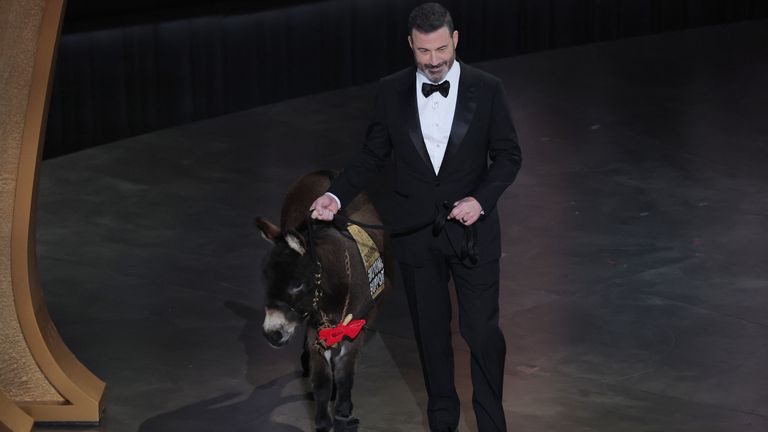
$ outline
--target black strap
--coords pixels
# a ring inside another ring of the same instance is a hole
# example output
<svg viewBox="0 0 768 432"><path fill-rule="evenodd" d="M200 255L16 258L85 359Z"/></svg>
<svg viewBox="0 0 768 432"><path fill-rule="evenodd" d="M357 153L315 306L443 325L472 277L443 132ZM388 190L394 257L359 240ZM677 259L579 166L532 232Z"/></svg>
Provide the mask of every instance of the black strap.
<svg viewBox="0 0 768 432"><path fill-rule="evenodd" d="M315 232L314 234L315 227L313 221L309 215L308 215L305 221L306 228L307 232L307 244L309 254L318 266L320 266L319 258L317 254L316 247Z"/></svg>
<svg viewBox="0 0 768 432"><path fill-rule="evenodd" d="M468 261L473 265L477 264L479 257L479 253L477 245L477 229L475 224L468 226L455 219L448 219L448 216L454 207L445 200L442 205L442 209L437 211L434 218L414 224L403 227L393 228L383 224L368 224L352 219L340 212L336 214L331 222L342 234L350 235L346 231L346 225L349 223L365 228L379 230L387 230L391 237L396 237L410 234L427 227L431 225L433 236L438 236L442 231L449 220L459 224L463 229L465 239L458 250L449 236L448 238L454 251L459 258L464 264ZM308 223L311 223L312 219L308 219Z"/></svg>
<svg viewBox="0 0 768 432"><path fill-rule="evenodd" d="M352 224L368 229L387 230L391 236L400 236L412 233L432 225L432 233L434 237L440 234L449 220L447 218L453 208L449 202L443 202L443 209L438 211L436 216L432 219L408 226L390 230L385 224L369 224L357 221L341 213L337 213L331 223L341 234L355 241L347 229L347 224ZM472 265L477 264L479 257L477 246L477 230L475 225L468 226L461 224L464 232L464 241L458 251L449 235L448 239L454 252L465 266L468 260ZM317 252L315 225L318 222L311 218L311 211L307 216L306 221L308 252L317 265L316 271L321 272L322 268ZM376 304L376 300L372 298L354 315L357 319L367 316ZM455 219L450 219L455 223L461 223ZM314 289L321 289L319 285Z"/></svg>
<svg viewBox="0 0 768 432"><path fill-rule="evenodd" d="M351 218L342 213L337 213L331 223L338 229L343 232L346 231L346 227L347 223L356 225L364 228L378 230L384 230L388 232L391 237L396 237L410 234L426 227L434 223L434 219L430 219L422 222L404 227L392 228L383 224L369 224L358 221Z"/></svg>
<svg viewBox="0 0 768 432"><path fill-rule="evenodd" d="M439 235L449 220L459 224L463 228L464 236L464 240L458 251L450 236L446 235L452 248L459 259L466 265L467 260L473 265L476 265L479 259L479 253L477 245L477 229L475 224L468 226L455 219L447 219L454 206L444 200L443 205L443 209L439 212L434 221L432 233L435 236Z"/></svg>

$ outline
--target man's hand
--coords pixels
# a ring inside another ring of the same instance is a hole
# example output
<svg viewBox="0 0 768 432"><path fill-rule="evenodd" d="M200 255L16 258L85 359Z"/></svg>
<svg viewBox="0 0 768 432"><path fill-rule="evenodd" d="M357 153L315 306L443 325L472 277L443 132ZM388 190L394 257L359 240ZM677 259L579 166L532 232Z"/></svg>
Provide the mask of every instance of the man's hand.
<svg viewBox="0 0 768 432"><path fill-rule="evenodd" d="M339 206L335 199L327 194L324 194L317 198L310 207L311 214L310 216L314 219L329 221L333 220L334 216L339 211Z"/></svg>
<svg viewBox="0 0 768 432"><path fill-rule="evenodd" d="M474 224L479 218L483 210L478 201L472 197L466 197L454 203L454 207L448 217L448 219L455 219L467 226Z"/></svg>

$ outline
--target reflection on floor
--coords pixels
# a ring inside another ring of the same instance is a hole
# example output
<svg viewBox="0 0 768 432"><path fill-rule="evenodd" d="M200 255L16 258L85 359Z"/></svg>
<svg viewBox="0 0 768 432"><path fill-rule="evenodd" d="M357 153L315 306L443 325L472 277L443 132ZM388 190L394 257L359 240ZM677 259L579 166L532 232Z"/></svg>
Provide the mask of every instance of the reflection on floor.
<svg viewBox="0 0 768 432"><path fill-rule="evenodd" d="M499 203L503 220L502 321L508 348L504 401L511 431L764 431L768 429L768 242L764 241L768 225L768 127L765 121L768 93L768 21L756 21L554 51L489 62L478 66L504 79L526 158L521 175ZM107 411L99 431L309 431L313 407L306 382L298 376L300 341L278 351L269 347L260 332L264 304L259 264L268 246L251 225L255 214L276 220L286 185L303 173L321 167L339 168L361 143L374 89L373 85L303 98L130 139L44 162L40 187L39 226L40 268L49 307L63 337L80 359L108 384ZM364 431L424 431L426 401L402 291L389 295L359 364L354 400ZM456 332L458 386L463 404L461 431L474 431L466 347Z"/></svg>

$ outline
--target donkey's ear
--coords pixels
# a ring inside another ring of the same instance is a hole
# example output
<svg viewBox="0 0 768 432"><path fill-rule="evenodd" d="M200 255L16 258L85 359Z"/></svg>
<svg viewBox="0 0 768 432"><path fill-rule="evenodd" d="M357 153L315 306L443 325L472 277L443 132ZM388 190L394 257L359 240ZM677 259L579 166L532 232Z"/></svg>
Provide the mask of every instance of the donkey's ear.
<svg viewBox="0 0 768 432"><path fill-rule="evenodd" d="M304 238L296 231L290 228L284 235L285 240L291 249L292 249L301 255L304 255L306 252L306 248Z"/></svg>
<svg viewBox="0 0 768 432"><path fill-rule="evenodd" d="M261 217L256 217L254 222L260 231L263 238L270 242L274 243L275 239L281 235L280 228L265 219Z"/></svg>

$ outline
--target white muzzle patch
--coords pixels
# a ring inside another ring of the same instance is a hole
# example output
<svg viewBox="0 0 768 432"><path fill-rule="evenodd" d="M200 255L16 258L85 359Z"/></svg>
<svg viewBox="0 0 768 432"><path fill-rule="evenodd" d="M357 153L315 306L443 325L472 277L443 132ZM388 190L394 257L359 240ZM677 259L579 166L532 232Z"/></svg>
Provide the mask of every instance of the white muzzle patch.
<svg viewBox="0 0 768 432"><path fill-rule="evenodd" d="M282 311L275 309L265 308L265 319L263 325L263 329L265 333L275 332L275 331L280 333L282 337L279 343L283 344L291 338L298 323L288 321Z"/></svg>

